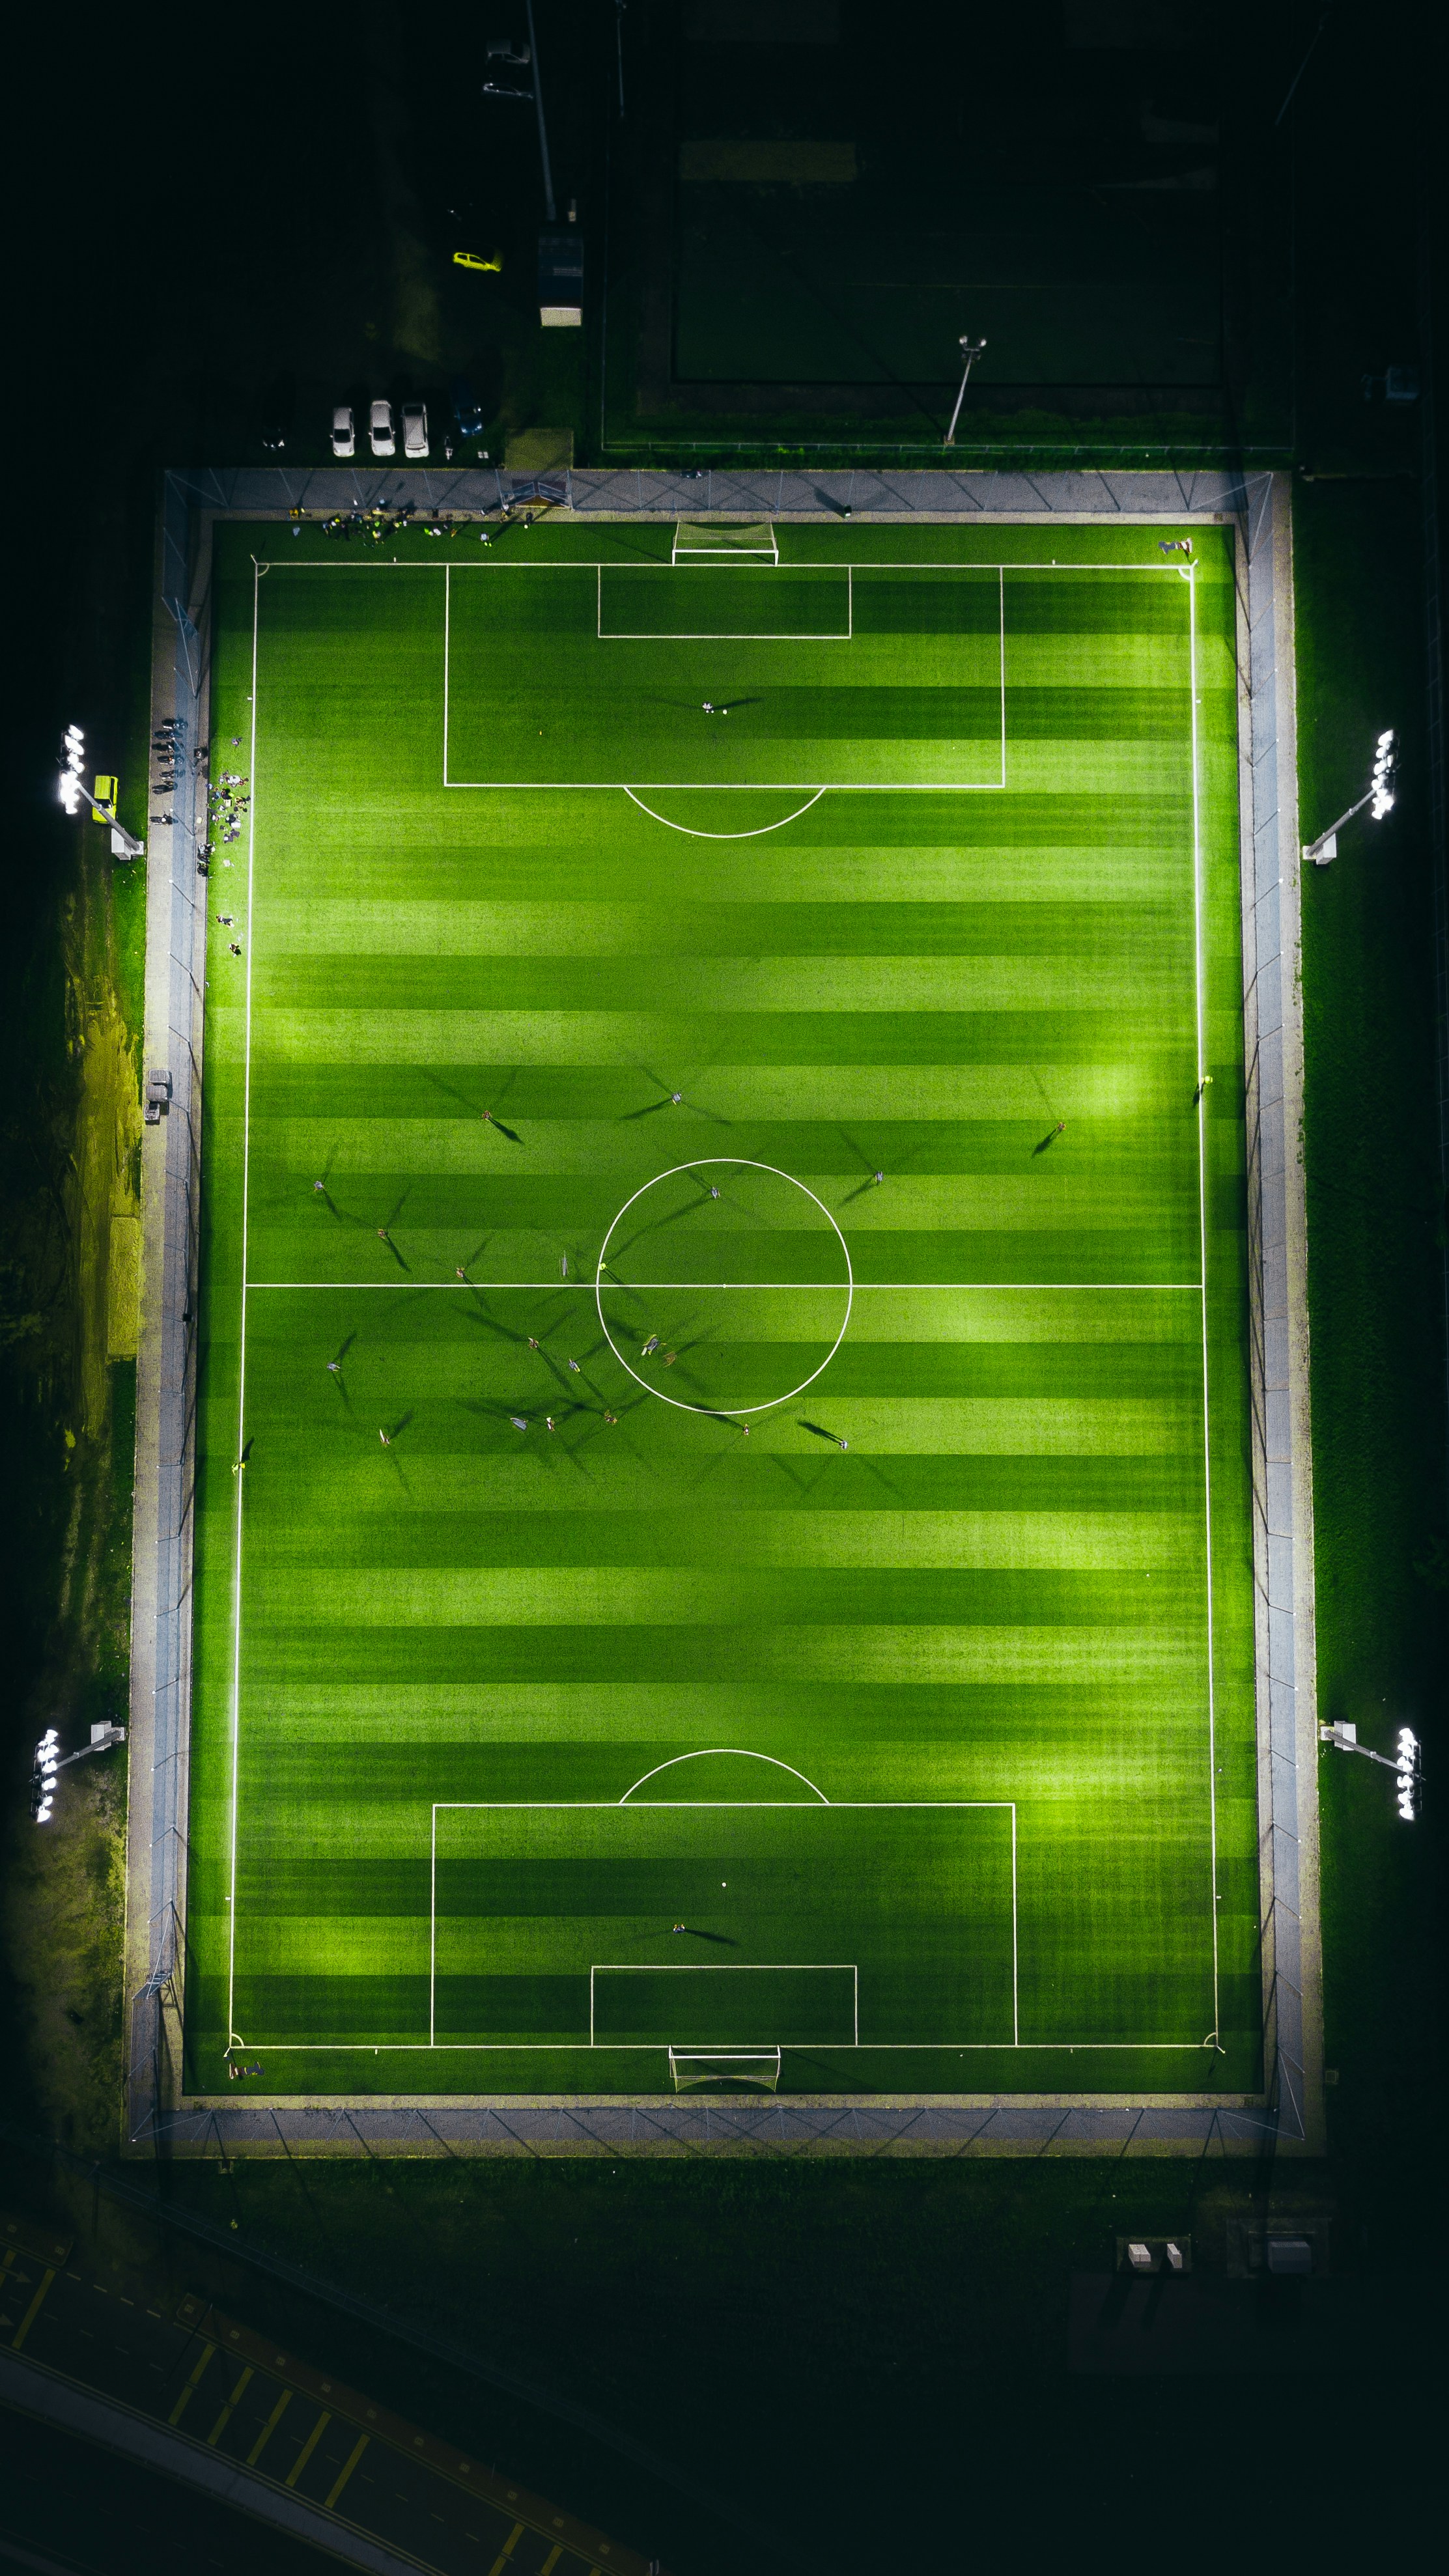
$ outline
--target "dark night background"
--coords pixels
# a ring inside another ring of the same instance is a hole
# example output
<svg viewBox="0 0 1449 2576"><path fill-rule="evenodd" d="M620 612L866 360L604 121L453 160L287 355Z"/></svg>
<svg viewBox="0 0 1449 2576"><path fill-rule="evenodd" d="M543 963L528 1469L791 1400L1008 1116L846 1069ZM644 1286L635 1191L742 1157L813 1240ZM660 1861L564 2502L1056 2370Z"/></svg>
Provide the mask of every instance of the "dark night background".
<svg viewBox="0 0 1449 2576"><path fill-rule="evenodd" d="M1442 315L1439 13L1293 1L1211 14L1160 0L1055 0L1017 17L934 1L902 19L843 0L839 46L809 44L810 0L779 0L789 44L718 42L730 0L628 0L621 118L614 0L535 0L558 205L576 198L589 261L583 333L539 330L532 253L543 210L532 111L480 96L485 38L525 30L521 0L437 18L297 3L218 15L167 7L29 21L8 40L10 385L0 970L0 1546L4 1615L0 2193L219 2298L692 2576L748 2565L866 2569L965 2564L996 2540L1035 2565L1058 2545L1171 2552L1404 2545L1438 2426L1429 2408L1443 2337L1440 1915L1445 1617L1449 1586L1436 869L1426 668L1433 323ZM155 491L165 465L321 460L333 400L426 399L437 458L457 377L477 395L491 452L535 424L570 428L578 461L929 462L951 402L956 332L989 333L961 429L962 462L1233 461L1293 470L1304 829L1348 803L1380 724L1404 736L1401 806L1371 849L1305 886L1308 1165L1321 1714L1411 1717L1427 1747L1427 1817L1409 1834L1361 1765L1325 1759L1322 1781L1330 2157L1319 2167L893 2162L475 2166L125 2169L177 2212L221 2222L229 2253L163 2229L47 2160L38 2140L114 2163L120 2014L114 1789L88 1764L68 1832L37 1852L25 1799L35 1734L124 1708L129 1387L80 1433L79 1033L97 1013L134 1028L141 895L54 803L54 752L70 719L144 808ZM1207 2245L1269 2189L1298 2194L1332 2232L1334 2276L1317 2352L1291 2302L1264 2316L1251 2370L1093 2379L1070 2370L1069 2276L1107 2270L1119 2228L1194 2228ZM99 2494L94 2464L54 2470L74 2523L62 2547L31 2494L27 2434L1 2413L0 2542L54 2540L60 2565L158 2564L253 2564L183 2530L162 2488ZM468 2383L408 2340L329 2311L327 2281L490 2353L622 2425L758 2529L758 2538L538 2407ZM719 148L824 144L854 138L859 181L838 220L803 188L719 178ZM310 2301L247 2264L250 2246L314 2268ZM1420 369L1418 403L1383 401L1390 365ZM503 252L501 276L456 270L455 247Z"/></svg>

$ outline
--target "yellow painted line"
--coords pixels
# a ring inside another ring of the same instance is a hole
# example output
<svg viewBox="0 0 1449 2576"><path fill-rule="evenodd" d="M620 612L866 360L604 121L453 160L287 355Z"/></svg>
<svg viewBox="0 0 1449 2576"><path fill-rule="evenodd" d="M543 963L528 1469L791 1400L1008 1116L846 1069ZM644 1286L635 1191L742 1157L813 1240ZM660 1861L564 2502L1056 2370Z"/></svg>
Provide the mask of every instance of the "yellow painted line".
<svg viewBox="0 0 1449 2576"><path fill-rule="evenodd" d="M214 2446L217 2442L247 2385L254 2374L252 2366L248 2365L241 2373L233 2388L230 2396L219 2412L215 2423L207 2439L208 2446Z"/></svg>
<svg viewBox="0 0 1449 2576"><path fill-rule="evenodd" d="M552 2576L552 2572L563 2552L563 2544L556 2544L539 2572L539 2576Z"/></svg>
<svg viewBox="0 0 1449 2576"><path fill-rule="evenodd" d="M290 2401L292 2390L283 2388L266 2424L248 2456L247 2466L255 2466Z"/></svg>
<svg viewBox="0 0 1449 2576"><path fill-rule="evenodd" d="M336 2504L367 2446L369 2437L364 2434L359 2439L325 2500L325 2509L331 2510Z"/></svg>
<svg viewBox="0 0 1449 2576"><path fill-rule="evenodd" d="M330 2412L324 2409L320 2414L298 2457L285 2481L287 2488L293 2488L309 2461L322 2433L331 2419Z"/></svg>
<svg viewBox="0 0 1449 2576"><path fill-rule="evenodd" d="M197 2362L168 2419L172 2428L177 2425L216 2348L213 2343L207 2341Z"/></svg>
<svg viewBox="0 0 1449 2576"><path fill-rule="evenodd" d="M21 2349L43 2301L56 2276L54 2268L48 2268L12 2341L11 2349L17 2352Z"/></svg>
<svg viewBox="0 0 1449 2576"><path fill-rule="evenodd" d="M517 2522L503 2548L500 2552L490 2572L490 2576L500 2576L525 2529L523 2522Z"/></svg>

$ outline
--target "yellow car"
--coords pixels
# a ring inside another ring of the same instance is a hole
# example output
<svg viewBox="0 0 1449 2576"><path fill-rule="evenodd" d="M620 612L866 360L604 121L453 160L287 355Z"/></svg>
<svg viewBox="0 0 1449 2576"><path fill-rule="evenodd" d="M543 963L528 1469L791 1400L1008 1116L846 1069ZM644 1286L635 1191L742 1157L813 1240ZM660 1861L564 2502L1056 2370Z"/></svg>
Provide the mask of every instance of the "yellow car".
<svg viewBox="0 0 1449 2576"><path fill-rule="evenodd" d="M504 260L501 252L486 256L475 252L465 251L457 251L452 255L453 263L469 270L497 273L501 272Z"/></svg>

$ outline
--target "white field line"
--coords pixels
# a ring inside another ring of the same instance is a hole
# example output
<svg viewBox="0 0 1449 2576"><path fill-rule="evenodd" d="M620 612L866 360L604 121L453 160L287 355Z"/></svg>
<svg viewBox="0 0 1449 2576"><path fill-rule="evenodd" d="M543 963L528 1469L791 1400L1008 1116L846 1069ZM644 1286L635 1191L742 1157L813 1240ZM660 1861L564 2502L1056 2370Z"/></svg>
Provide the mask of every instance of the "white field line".
<svg viewBox="0 0 1449 2576"><path fill-rule="evenodd" d="M255 921L255 835L257 787L257 724L259 593L261 568L254 559L253 623L248 842L248 887L245 936L246 944L242 1209L242 1280L240 1292L238 1378L237 1461L241 1462L245 1447L247 1292L246 1278L249 1232L249 1146L253 965ZM237 1910L243 1503L245 1471L238 1463L235 1521L230 1817L228 1964L228 2043L235 2032L235 1971Z"/></svg>
<svg viewBox="0 0 1449 2576"><path fill-rule="evenodd" d="M1004 652L1004 574L1006 569L1046 569L1042 566L1006 567L986 564L931 566L899 564L790 567L803 571L847 572L848 621L846 634L806 635L621 635L602 628L602 570L621 568L598 559L590 562L416 566L445 574L444 702L445 706L443 788L468 792L623 792L639 804L636 792L793 793L807 796L812 804L827 792L929 793L1000 792L1006 787L1006 682ZM453 780L448 774L448 707L450 703L450 575L454 568L479 574L596 571L596 640L750 642L853 641L853 582L855 572L907 570L931 577L941 573L997 571L999 592L998 681L1001 706L1001 777L996 781L827 781L719 782L703 780L654 781L514 780ZM746 833L707 833L658 815L650 817L688 836L724 840L763 836L798 818L798 813ZM672 565L625 566L631 572L672 570ZM1176 566L1144 565L1125 568L1154 572ZM298 564L296 570L318 569L316 564ZM377 568L359 563L347 568L364 570Z"/></svg>
<svg viewBox="0 0 1449 2576"><path fill-rule="evenodd" d="M627 565L619 558L605 560L580 557L557 563L537 562L459 563L456 558L428 558L405 564L397 556L347 560L280 556L265 563L264 570L286 569L292 572L399 569L445 573L453 569L486 575L516 572L536 574L622 568L635 572L672 570L662 559L648 565ZM798 571L847 569L869 574L886 571L908 571L927 579L954 572L1098 571L1125 574L1185 574L1185 567L1170 564L1019 560L1003 563L986 559L933 564L901 561L857 562L853 559L843 565L790 564L785 569Z"/></svg>
<svg viewBox="0 0 1449 2576"><path fill-rule="evenodd" d="M645 803L632 787L625 787L623 791L639 809L664 826L685 836L734 841L763 836L783 828L809 811L827 790L821 787L809 795L803 805L767 824L747 830L726 833L712 832L683 824L657 813Z"/></svg>
<svg viewBox="0 0 1449 2576"><path fill-rule="evenodd" d="M1196 1293L1203 1297L1202 1333L1204 1404L1204 1486L1207 1575L1210 1831L1212 1887L1214 2016L1218 2016L1219 1948L1216 1902L1215 1689L1213 1639L1209 1370L1206 1304L1206 1183L1203 1103L1198 1102L1200 1243L1203 1277L1200 1282L1127 1283L912 1282L901 1283L859 1282L861 1292L903 1293L927 1288L943 1292L994 1294L1087 1293ZM252 669L251 772L252 788L249 827L248 888L248 939L246 993L243 1163L243 1263L239 1355L238 1453L242 1451L245 1397L246 1299L251 1290L273 1288L289 1292L353 1293L356 1289L439 1288L498 1290L553 1291L564 1285L591 1290L592 1281L392 1282L309 1281L305 1282L248 1281L245 1276L249 1215L249 1140L252 992L251 961L254 902L259 581L262 570L279 566L255 564ZM1015 1802L897 1802L835 1802L891 1806L1010 1805L1012 1840L1013 1994L1014 2037L1011 2046L1022 2053L1047 2053L1064 2048L1070 2053L1114 2053L1126 2048L1138 2053L1178 2053L1217 2045L1217 2028L1202 2041L1120 2042L1020 2041L1018 2001L1017 1814ZM1202 956L1202 881L1195 577L1188 575L1195 937L1195 990L1199 1072L1201 1068L1203 1031ZM433 2002L436 1974L436 1819L438 1807L433 1809L432 1893L430 1903L430 2035L427 2042L359 2041L326 2044L327 2052L387 2048L396 2053L555 2053L558 2048L581 2047L586 2043L437 2042L434 2035ZM229 1930L228 2020L234 2024L240 1687L242 1510L243 1475L238 1476L234 1588L233 1708L231 1784L231 1921ZM992 567L977 563L930 567L894 562L860 565L862 571L900 570L933 573L954 570L998 570L1001 599L999 661L1002 708L1003 787L1005 783L1004 571L1069 570L1123 572L1182 572L1176 564L1060 563L1020 562ZM841 1283L730 1283L669 1281L628 1283L632 1289L697 1289L733 1286L755 1293L772 1293L781 1289L838 1289ZM449 696L451 564L422 563L398 567L411 570L439 570L445 574L444 765L446 773ZM1002 2044L993 2042L870 2043L888 2053L989 2052ZM377 570L397 567L395 556L391 564L375 562L328 566L278 559L279 564L290 570L331 569ZM317 2054L319 2042L291 2043L251 2040L246 2045L269 2047L274 2054ZM567 565L536 564L465 567L474 570L578 570L586 567L578 563ZM619 2047L646 2052L656 2047L655 2043L617 2043ZM759 793L778 792L778 785L745 791ZM516 786L537 787L538 781L521 781ZM602 562L595 567L601 586ZM901 792L887 786L876 792ZM616 782L595 782L600 789ZM758 640L812 640L771 638ZM680 782L693 787L700 782Z"/></svg>
<svg viewBox="0 0 1449 2576"><path fill-rule="evenodd" d="M801 781L725 781L698 779L624 781L546 780L443 780L444 788L466 792L622 792L632 795L636 787L647 793L666 792L733 793L757 795L794 793L808 796L813 803L822 793L943 794L1002 791L1003 781L965 781L948 779L928 782L847 780L827 781L822 785ZM749 833L696 834L695 836L732 840L755 836ZM778 824L764 827L769 830L780 828Z"/></svg>
<svg viewBox="0 0 1449 2576"><path fill-rule="evenodd" d="M451 565L445 563L444 610L443 704L443 784L445 788L451 783L448 775L450 751L450 675Z"/></svg>
<svg viewBox="0 0 1449 2576"><path fill-rule="evenodd" d="M1011 1810L1012 1954L1013 2042L1014 2047L1020 2047L1019 2003L1018 1852L1017 1807L1013 1801Z"/></svg>
<svg viewBox="0 0 1449 2576"><path fill-rule="evenodd" d="M1197 1105L1201 1276L1203 1281L1202 1344L1204 1448L1204 1527L1206 1558L1206 1625L1210 1831L1210 1906L1211 1910L1214 2036L1216 2041L1220 2017L1217 1861L1215 1681L1210 1389L1208 1319L1206 1300L1207 1268L1205 1094L1200 1087ZM1195 573L1188 573L1191 740L1197 1072L1199 1083L1205 1070L1204 1055L1202 872Z"/></svg>
<svg viewBox="0 0 1449 2576"><path fill-rule="evenodd" d="M1004 599L1004 569L999 567L999 669L1000 691L1001 759L1000 787L1004 790L1006 785L1006 689Z"/></svg>
<svg viewBox="0 0 1449 2576"><path fill-rule="evenodd" d="M437 1828L438 1806L434 1804L431 1811L430 1890L430 1965L429 1988L429 2046L435 2044L435 2011L437 1936L436 1887L437 1859Z"/></svg>
<svg viewBox="0 0 1449 2576"><path fill-rule="evenodd" d="M417 1292L438 1291L494 1293L504 1291L594 1292L592 1277L575 1280L387 1280L351 1281L344 1279L297 1281L256 1280L247 1282L248 1290L275 1290L290 1293ZM1203 1294L1202 1282L1091 1283L935 1282L918 1280L909 1282L855 1282L856 1294L913 1292L991 1294ZM843 1288L844 1281L706 1282L674 1279L661 1281L644 1280L615 1283L629 1293L731 1289L746 1293L818 1293Z"/></svg>
<svg viewBox="0 0 1449 2576"><path fill-rule="evenodd" d="M717 1813L792 1812L818 1816L821 1812L1004 1813L1009 1817L1012 1932L1012 2038L1010 2042L921 2044L944 2050L957 2046L1019 2048L1017 1836L1017 1804L1007 1800L826 1800L817 1789L820 1806L792 1799L751 1800L656 1800L629 1807L630 1791L619 1801L434 1801L431 1812L432 1888L430 1936L429 2042L399 2044L406 2047L491 2047L492 2043L436 2043L435 2004L437 1939L436 1868L438 1817L445 1813L638 1813L646 1816ZM684 1968L728 1968L803 1967L833 1973L852 1972L852 1963L772 1962L595 1963L590 1970L590 2039L555 2043L501 2043L524 2050L594 2046L594 1976L602 1968L611 1973L675 1972ZM855 2040L820 2045L859 2047L859 1970L855 1967ZM871 2043L867 2045L906 2048L917 2043ZM616 2043L627 2047L656 2047L666 2043ZM366 2048L374 2043L354 2042L340 2045ZM1154 2043L1165 2048L1199 2043Z"/></svg>
<svg viewBox="0 0 1449 2576"><path fill-rule="evenodd" d="M246 2048L265 2048L269 2054L334 2055L356 2050L371 2054L434 2053L533 2053L562 2054L571 2050L588 2051L588 2041L517 2043L490 2040L469 2042L333 2041L283 2042L252 2036L242 2043ZM1063 2052L1199 2053L1215 2045L1211 2035L1200 2041L1147 2042L1143 2041L1093 2042L1058 2040L1014 2044L1001 2042L864 2042L865 2053L959 2053L1012 2050L1019 2054ZM609 2042L608 2048L663 2051L669 2043ZM1246 2107L1236 2097L1216 2097L1224 2108Z"/></svg>

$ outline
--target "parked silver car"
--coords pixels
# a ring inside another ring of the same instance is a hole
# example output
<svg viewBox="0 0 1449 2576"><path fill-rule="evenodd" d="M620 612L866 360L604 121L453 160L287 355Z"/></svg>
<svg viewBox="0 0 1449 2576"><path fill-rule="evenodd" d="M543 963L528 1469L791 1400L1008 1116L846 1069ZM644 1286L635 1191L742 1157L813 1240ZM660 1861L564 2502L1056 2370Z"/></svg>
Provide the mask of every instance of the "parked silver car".
<svg viewBox="0 0 1449 2576"><path fill-rule="evenodd" d="M403 405L402 414L405 458L417 460L427 459L429 452L426 409L422 404Z"/></svg>
<svg viewBox="0 0 1449 2576"><path fill-rule="evenodd" d="M354 417L351 407L347 405L334 406L332 417L331 438L332 452L335 458L345 460L355 457L355 428Z"/></svg>
<svg viewBox="0 0 1449 2576"><path fill-rule="evenodd" d="M392 457L397 452L392 408L389 401L380 398L373 401L370 408L369 430L371 450L374 457Z"/></svg>

